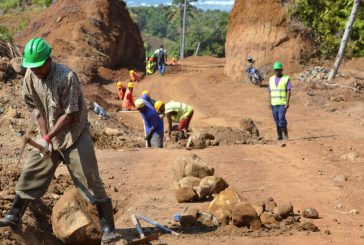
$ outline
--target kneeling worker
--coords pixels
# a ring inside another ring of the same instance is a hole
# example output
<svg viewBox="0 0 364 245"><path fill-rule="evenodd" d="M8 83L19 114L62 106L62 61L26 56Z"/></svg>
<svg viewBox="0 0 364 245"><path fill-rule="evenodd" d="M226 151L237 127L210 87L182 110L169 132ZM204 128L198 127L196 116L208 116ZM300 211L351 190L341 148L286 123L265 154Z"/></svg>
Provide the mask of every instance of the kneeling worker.
<svg viewBox="0 0 364 245"><path fill-rule="evenodd" d="M155 104L155 109L158 113L167 117L168 123L168 134L166 138L167 141L170 140L172 129L172 122L174 123L178 123L179 138L185 138L185 133L188 131L189 125L193 116L193 110L192 106L179 102L171 101L165 104L161 101L157 101Z"/></svg>
<svg viewBox="0 0 364 245"><path fill-rule="evenodd" d="M159 117L159 115L150 103L142 99L137 99L135 102L136 109L140 112L144 122L146 134L145 140L148 142L148 147L157 148L163 148L164 123L162 118Z"/></svg>

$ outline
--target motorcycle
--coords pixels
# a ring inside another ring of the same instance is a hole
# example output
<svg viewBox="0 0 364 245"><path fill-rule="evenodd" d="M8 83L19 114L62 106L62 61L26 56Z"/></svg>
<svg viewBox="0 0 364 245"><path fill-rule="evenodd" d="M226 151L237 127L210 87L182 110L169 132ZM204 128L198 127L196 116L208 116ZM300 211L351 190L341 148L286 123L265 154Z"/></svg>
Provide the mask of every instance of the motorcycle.
<svg viewBox="0 0 364 245"><path fill-rule="evenodd" d="M248 66L246 70L247 74L249 80L252 84L257 85L260 87L264 78L263 74L255 67L254 66L254 60L250 58L248 58Z"/></svg>

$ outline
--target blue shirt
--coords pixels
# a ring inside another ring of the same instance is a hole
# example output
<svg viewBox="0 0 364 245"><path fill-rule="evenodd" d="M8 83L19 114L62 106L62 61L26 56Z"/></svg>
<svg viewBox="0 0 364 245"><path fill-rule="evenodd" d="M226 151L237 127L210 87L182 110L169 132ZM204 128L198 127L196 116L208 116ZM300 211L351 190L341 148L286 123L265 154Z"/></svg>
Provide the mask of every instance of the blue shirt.
<svg viewBox="0 0 364 245"><path fill-rule="evenodd" d="M146 130L146 132L148 135L152 128L154 128L156 133L160 134L161 136L164 132L164 124L163 119L160 118L158 113L157 113L152 105L147 101L145 101L145 109L141 114L145 124Z"/></svg>

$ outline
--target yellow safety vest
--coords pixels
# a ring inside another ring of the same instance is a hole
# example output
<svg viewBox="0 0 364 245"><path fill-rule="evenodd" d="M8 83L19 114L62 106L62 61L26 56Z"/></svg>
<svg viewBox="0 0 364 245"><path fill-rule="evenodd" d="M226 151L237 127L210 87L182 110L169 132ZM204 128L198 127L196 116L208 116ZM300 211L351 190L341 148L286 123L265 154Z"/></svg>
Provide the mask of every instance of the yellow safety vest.
<svg viewBox="0 0 364 245"><path fill-rule="evenodd" d="M272 76L269 81L270 90L271 100L271 105L273 106L282 105L286 105L287 103L287 92L286 90L287 84L290 79L288 75L283 75L277 87L275 81L276 76Z"/></svg>
<svg viewBox="0 0 364 245"><path fill-rule="evenodd" d="M172 115L172 121L176 123L178 123L182 120L180 119L187 119L193 110L193 109L191 106L184 103L172 101L171 101L165 104L165 113L176 112L178 113L176 115Z"/></svg>

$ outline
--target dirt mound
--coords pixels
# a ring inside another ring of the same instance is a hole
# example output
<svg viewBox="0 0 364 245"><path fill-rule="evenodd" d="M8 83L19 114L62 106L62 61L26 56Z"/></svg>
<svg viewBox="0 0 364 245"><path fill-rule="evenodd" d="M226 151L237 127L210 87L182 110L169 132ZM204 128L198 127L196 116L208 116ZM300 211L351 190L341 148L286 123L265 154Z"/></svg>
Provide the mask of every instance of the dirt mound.
<svg viewBox="0 0 364 245"><path fill-rule="evenodd" d="M246 57L250 55L257 61L256 65L264 70L269 70L272 63L276 60L280 60L284 64L286 72L291 72L299 70L299 61L308 51L308 42L303 36L291 31L286 18L284 7L280 1L270 0L257 1L251 0L237 0L229 15L229 23L226 42L226 57L225 74L233 79L240 80L245 76L245 72L241 72L245 69Z"/></svg>
<svg viewBox="0 0 364 245"><path fill-rule="evenodd" d="M24 46L29 39L38 36L45 38L53 46L53 56L58 60L66 64L76 71L81 79L85 82L93 81L97 81L97 67L105 67L114 69L122 67L134 67L139 68L143 67L145 53L141 36L137 26L132 20L123 1L115 0L93 0L87 1L59 0L45 11L39 15L33 18L27 29L18 35L17 42Z"/></svg>

